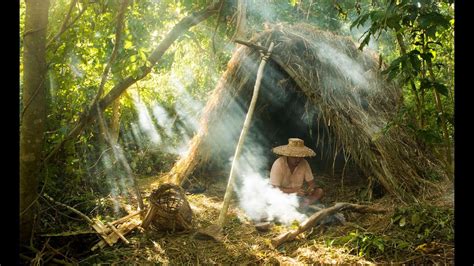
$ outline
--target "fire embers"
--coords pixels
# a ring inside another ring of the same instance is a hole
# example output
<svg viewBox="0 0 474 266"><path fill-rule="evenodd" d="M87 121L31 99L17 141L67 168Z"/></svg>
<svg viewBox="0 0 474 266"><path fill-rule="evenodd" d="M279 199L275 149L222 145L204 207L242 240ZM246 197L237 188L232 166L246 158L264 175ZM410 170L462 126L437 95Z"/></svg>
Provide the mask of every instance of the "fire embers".
<svg viewBox="0 0 474 266"><path fill-rule="evenodd" d="M149 198L150 206L149 210L142 223L142 227L146 229L149 227L155 230L164 231L178 231L189 230L192 226L192 218L193 214L182 188L173 184L163 184L152 192Z"/></svg>

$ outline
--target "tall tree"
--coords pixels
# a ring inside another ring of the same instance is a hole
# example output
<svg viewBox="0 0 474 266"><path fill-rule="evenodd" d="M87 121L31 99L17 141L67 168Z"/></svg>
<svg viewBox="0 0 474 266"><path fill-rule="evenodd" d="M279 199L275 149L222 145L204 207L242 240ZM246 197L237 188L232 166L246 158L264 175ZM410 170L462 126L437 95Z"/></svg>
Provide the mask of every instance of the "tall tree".
<svg viewBox="0 0 474 266"><path fill-rule="evenodd" d="M24 72L23 80L22 101L23 109L21 113L20 138L20 240L23 244L28 241L32 234L34 220L36 212L35 203L37 198L38 178L40 171L42 158L43 138L45 129L46 111L46 95L45 76L47 67L45 58L46 36L48 21L49 0L26 0L23 60Z"/></svg>

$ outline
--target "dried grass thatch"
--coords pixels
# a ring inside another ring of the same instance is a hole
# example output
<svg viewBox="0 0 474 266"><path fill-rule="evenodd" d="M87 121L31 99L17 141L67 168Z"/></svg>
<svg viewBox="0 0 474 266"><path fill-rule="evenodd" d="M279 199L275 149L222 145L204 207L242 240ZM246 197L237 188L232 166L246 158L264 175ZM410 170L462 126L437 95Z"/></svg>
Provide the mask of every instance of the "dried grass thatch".
<svg viewBox="0 0 474 266"><path fill-rule="evenodd" d="M306 23L292 26L284 25L276 25L255 36L250 42L266 45L271 41L276 43L270 61L284 72L288 79L279 81L281 91L288 90L288 84L292 83L297 90L304 95L307 105L315 107L319 110L314 120L319 125L323 125L327 135L331 136L334 151L343 153L345 157L355 162L368 178L378 180L386 190L402 200L414 200L425 194L426 188L435 188L436 184L426 177L434 171L442 175L436 166L438 162L418 144L408 130L393 122L401 103L402 97L401 88L387 81L380 73L383 68L377 55L368 50L360 51L351 39L316 29ZM231 113L236 111L231 106L238 104L248 107L259 61L259 52L247 46L240 46L234 53L225 72L219 81L203 112L200 124L200 130L193 138L188 153L177 162L170 173L173 181L180 184L198 167L208 162L228 145L236 142L244 119L244 114L234 121L235 129L222 126L222 121L235 118ZM316 145L323 145L318 136ZM260 106L260 111L264 110L266 106Z"/></svg>

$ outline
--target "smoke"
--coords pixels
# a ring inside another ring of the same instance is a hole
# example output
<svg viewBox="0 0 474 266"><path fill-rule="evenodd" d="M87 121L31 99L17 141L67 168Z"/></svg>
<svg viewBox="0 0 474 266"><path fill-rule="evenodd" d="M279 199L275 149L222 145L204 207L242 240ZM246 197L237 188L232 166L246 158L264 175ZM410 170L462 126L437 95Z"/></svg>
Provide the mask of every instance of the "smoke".
<svg viewBox="0 0 474 266"><path fill-rule="evenodd" d="M134 104L134 105L138 114L139 125L142 132L144 132L154 145L160 143L161 139L160 135L158 133L150 116L147 106L140 100L137 92L133 90L132 89L131 94Z"/></svg>
<svg viewBox="0 0 474 266"><path fill-rule="evenodd" d="M54 73L52 71L48 71L47 75L49 79L49 94L51 98L52 101L55 102L56 96L56 92L57 82L55 78Z"/></svg>
<svg viewBox="0 0 474 266"><path fill-rule="evenodd" d="M186 125L193 131L197 130L199 126L198 121L199 114L203 107L202 103L196 100L187 92L183 83L174 71L171 74L170 82L173 88L179 93L179 97L177 97L176 104L176 110L178 114ZM190 79L189 75L192 73L188 73L188 79ZM190 136L188 133L187 135L188 139Z"/></svg>
<svg viewBox="0 0 474 266"><path fill-rule="evenodd" d="M320 56L321 62L326 63L330 65L341 72L352 81L353 84L360 88L368 88L368 81L364 74L365 72L363 68L360 63L349 57L346 53L342 52L338 49L333 47L326 43L321 41L320 43L315 44L319 49L318 55Z"/></svg>
<svg viewBox="0 0 474 266"><path fill-rule="evenodd" d="M234 186L239 202L239 206L250 219L258 221L263 218L269 221L277 221L289 225L295 220L301 222L308 218L297 210L299 203L295 194L287 194L269 184L269 172L271 163L268 156L272 154L268 148L270 144L268 128L263 128L254 112L251 125L247 134L242 152L236 164L236 178ZM233 97L229 94L230 99L225 108L225 115L218 122L213 124L211 129L213 150L217 157L222 152L232 152L228 155L233 156L241 132L245 117L248 111L249 99L253 95L244 95ZM277 88L276 82L285 78L272 67L266 67L264 76L268 78L262 81L259 98L257 105L257 110L267 104L280 105L285 98L283 88ZM256 73L259 62L250 57L245 57L239 62L243 72ZM229 170L233 159L232 156L228 161L229 165L225 168ZM227 88L227 91L234 91L234 88ZM251 80L248 85L253 85Z"/></svg>
<svg viewBox="0 0 474 266"><path fill-rule="evenodd" d="M187 77L183 77L184 81L173 71L170 75L169 84L177 95L173 107L176 112L175 117L171 117L169 112L159 103L155 99L148 104L141 100L137 91L132 90L131 94L135 109L138 115L138 123L132 121L131 127L135 143L136 143L142 148L148 145L149 142L155 146L159 145L166 152L183 156L187 150L190 140L199 127L198 119L200 112L203 108L203 104L199 101L194 99L191 95L185 88L184 82L191 83L193 80L192 74L188 68L185 72Z"/></svg>
<svg viewBox="0 0 474 266"><path fill-rule="evenodd" d="M152 110L153 116L159 125L163 128L164 128L164 133L168 136L172 136L173 132L172 134L171 125L173 124L173 120L170 117L167 111L160 105L155 101L153 101L151 105L152 105Z"/></svg>
<svg viewBox="0 0 474 266"><path fill-rule="evenodd" d="M268 180L255 173L256 174L241 175L242 186L237 189L236 190L240 200L239 202L240 206L251 219L258 221L263 218L265 218L269 221L277 221L282 223L288 225L295 221L301 222L308 218L306 215L302 214L297 211L298 201L296 194L289 194L283 193L280 189L272 187L268 182Z"/></svg>
<svg viewBox="0 0 474 266"><path fill-rule="evenodd" d="M246 149L237 163L237 170L238 180L236 190L239 199L239 205L252 220L259 221L264 218L268 221L276 221L288 225L295 221L301 222L305 220L307 216L298 212L299 203L296 194L288 194L283 192L279 189L272 186L269 182L269 171L265 168L267 161L264 153L269 151L262 150L262 146L252 138L246 139Z"/></svg>
<svg viewBox="0 0 474 266"><path fill-rule="evenodd" d="M255 1L255 3L247 4L248 14L249 12L249 17L255 17L263 19L261 20L271 22L276 20L277 19L277 15L275 11L274 12L275 6L276 5L268 2L270 1L265 1L257 0L259 1Z"/></svg>
<svg viewBox="0 0 474 266"><path fill-rule="evenodd" d="M80 78L80 79L84 77L84 72L80 67L80 60L77 55L73 54L71 54L70 59L70 63L68 63L68 65L70 68L73 74L76 78Z"/></svg>

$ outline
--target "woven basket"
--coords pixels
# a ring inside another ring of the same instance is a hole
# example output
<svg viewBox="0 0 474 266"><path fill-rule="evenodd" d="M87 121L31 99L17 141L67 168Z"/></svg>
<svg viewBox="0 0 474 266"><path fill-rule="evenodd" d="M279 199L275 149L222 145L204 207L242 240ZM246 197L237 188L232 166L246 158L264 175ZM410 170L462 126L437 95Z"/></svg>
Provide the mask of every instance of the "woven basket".
<svg viewBox="0 0 474 266"><path fill-rule="evenodd" d="M142 227L146 228L149 224L152 229L162 231L180 231L192 229L192 218L193 214L184 192L182 188L173 184L163 184L152 192L149 198L150 206L149 210L144 220Z"/></svg>

